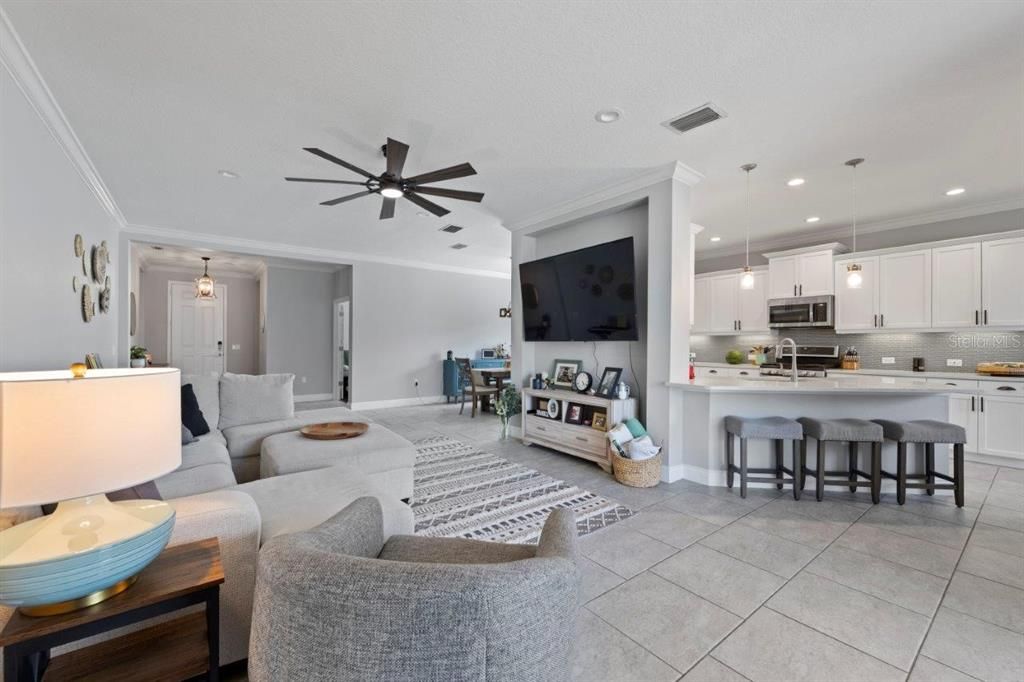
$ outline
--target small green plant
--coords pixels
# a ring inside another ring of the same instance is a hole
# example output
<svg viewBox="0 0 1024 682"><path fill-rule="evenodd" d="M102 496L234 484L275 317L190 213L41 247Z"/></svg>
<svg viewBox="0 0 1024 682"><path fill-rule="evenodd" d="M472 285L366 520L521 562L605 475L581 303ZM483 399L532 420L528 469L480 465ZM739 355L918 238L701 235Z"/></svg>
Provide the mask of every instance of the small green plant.
<svg viewBox="0 0 1024 682"><path fill-rule="evenodd" d="M512 417L521 413L522 406L520 392L513 386L506 386L499 395L495 404L495 412L501 422L501 439L507 438L510 421Z"/></svg>
<svg viewBox="0 0 1024 682"><path fill-rule="evenodd" d="M145 347L139 346L132 346L130 349L130 359L146 359L147 350Z"/></svg>

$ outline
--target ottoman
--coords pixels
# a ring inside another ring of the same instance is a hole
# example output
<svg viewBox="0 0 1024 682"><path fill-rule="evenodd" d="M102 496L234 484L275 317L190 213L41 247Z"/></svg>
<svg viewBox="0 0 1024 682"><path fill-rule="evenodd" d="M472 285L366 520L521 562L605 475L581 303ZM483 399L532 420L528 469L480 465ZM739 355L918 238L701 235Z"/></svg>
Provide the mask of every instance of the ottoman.
<svg viewBox="0 0 1024 682"><path fill-rule="evenodd" d="M304 437L297 430L269 436L262 441L260 461L260 478L264 479L291 473L326 468L350 469L354 475L364 476L398 499L411 499L413 491L413 469L417 451L410 441L377 424L370 424L368 430L362 435L354 438L334 440L317 440Z"/></svg>

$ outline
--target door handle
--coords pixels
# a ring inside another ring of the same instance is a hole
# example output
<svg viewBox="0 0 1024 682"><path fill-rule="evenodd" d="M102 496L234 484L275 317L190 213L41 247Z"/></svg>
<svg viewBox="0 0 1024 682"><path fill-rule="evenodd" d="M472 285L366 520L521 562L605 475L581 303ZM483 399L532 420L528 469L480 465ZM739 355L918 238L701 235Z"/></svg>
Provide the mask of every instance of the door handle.
<svg viewBox="0 0 1024 682"><path fill-rule="evenodd" d="M884 314L881 314L880 317L880 327L884 327Z"/></svg>
<svg viewBox="0 0 1024 682"><path fill-rule="evenodd" d="M980 411L983 412L985 411L985 403L984 396L983 396L981 397L980 398Z"/></svg>
<svg viewBox="0 0 1024 682"><path fill-rule="evenodd" d="M1014 391L1018 390L1014 387L1010 386L1000 386L995 390L1006 391Z"/></svg>
<svg viewBox="0 0 1024 682"><path fill-rule="evenodd" d="M710 374L717 374L718 372L718 371L714 369L711 369L707 372Z"/></svg>
<svg viewBox="0 0 1024 682"><path fill-rule="evenodd" d="M975 396L971 396L971 411L974 412L975 410L976 402L975 400Z"/></svg>
<svg viewBox="0 0 1024 682"><path fill-rule="evenodd" d="M983 315L983 321L984 325L988 325L988 313L987 309L985 309Z"/></svg>
<svg viewBox="0 0 1024 682"><path fill-rule="evenodd" d="M802 284L800 284L799 287L799 295L803 296L802 295Z"/></svg>
<svg viewBox="0 0 1024 682"><path fill-rule="evenodd" d="M579 436L575 436L575 439L582 442L587 442L587 439L583 437Z"/></svg>
<svg viewBox="0 0 1024 682"><path fill-rule="evenodd" d="M793 289L793 293L794 297L797 296L797 286L798 285L794 284Z"/></svg>
<svg viewBox="0 0 1024 682"><path fill-rule="evenodd" d="M223 341L219 340L217 343L218 351L218 355L221 356L223 355Z"/></svg>
<svg viewBox="0 0 1024 682"><path fill-rule="evenodd" d="M878 326L878 315L874 313L873 318L873 327L877 328Z"/></svg>
<svg viewBox="0 0 1024 682"><path fill-rule="evenodd" d="M742 330L742 322L743 321L739 320L737 322L737 328L738 330Z"/></svg>
<svg viewBox="0 0 1024 682"><path fill-rule="evenodd" d="M975 316L974 314L975 321L975 325L979 325L980 321L979 316L979 311L975 309Z"/></svg>

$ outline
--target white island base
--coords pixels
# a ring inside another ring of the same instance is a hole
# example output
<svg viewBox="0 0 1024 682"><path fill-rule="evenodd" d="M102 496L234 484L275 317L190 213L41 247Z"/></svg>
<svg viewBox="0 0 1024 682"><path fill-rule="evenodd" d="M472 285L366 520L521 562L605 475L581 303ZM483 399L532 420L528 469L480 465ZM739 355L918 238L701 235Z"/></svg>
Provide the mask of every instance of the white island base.
<svg viewBox="0 0 1024 682"><path fill-rule="evenodd" d="M755 418L773 416L790 418L809 417L824 419L844 418L906 420L925 419L949 421L949 389L933 387L867 385L844 380L802 379L796 385L782 379L707 379L669 384L683 393L683 445L682 472L671 471L673 480L681 478L711 486L726 486L726 467L724 418L729 415ZM771 441L751 438L748 442L748 466L754 468L775 468ZM847 470L848 450L845 444L829 443L826 449L826 470ZM896 446L887 441L883 446L882 469L894 473L896 469ZM949 446L936 446L935 471L950 474ZM919 456L915 445L908 448L908 472L922 472L923 449ZM870 446L861 445L858 465L861 470L870 470ZM807 465L815 469L815 443L812 439L807 450ZM792 462L791 442L785 445L784 465L789 468ZM895 481L883 479L882 492L895 492ZM774 484L750 483L749 487L774 487ZM809 478L804 489L813 492L814 482ZM870 495L864 487L860 494L870 501ZM825 492L826 500L830 491L841 490L829 486ZM951 491L937 491L936 494L951 494Z"/></svg>

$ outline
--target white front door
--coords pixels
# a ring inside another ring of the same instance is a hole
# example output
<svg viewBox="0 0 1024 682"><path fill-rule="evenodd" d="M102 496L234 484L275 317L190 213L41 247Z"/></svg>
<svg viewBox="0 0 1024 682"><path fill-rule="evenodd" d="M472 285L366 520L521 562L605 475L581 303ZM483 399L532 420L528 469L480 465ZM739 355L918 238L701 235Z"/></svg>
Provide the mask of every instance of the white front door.
<svg viewBox="0 0 1024 682"><path fill-rule="evenodd" d="M168 344L169 364L180 369L182 374L215 375L226 371L225 319L226 303L226 286L215 285L216 300L199 300L195 298L195 285L189 282L169 282L168 297Z"/></svg>

